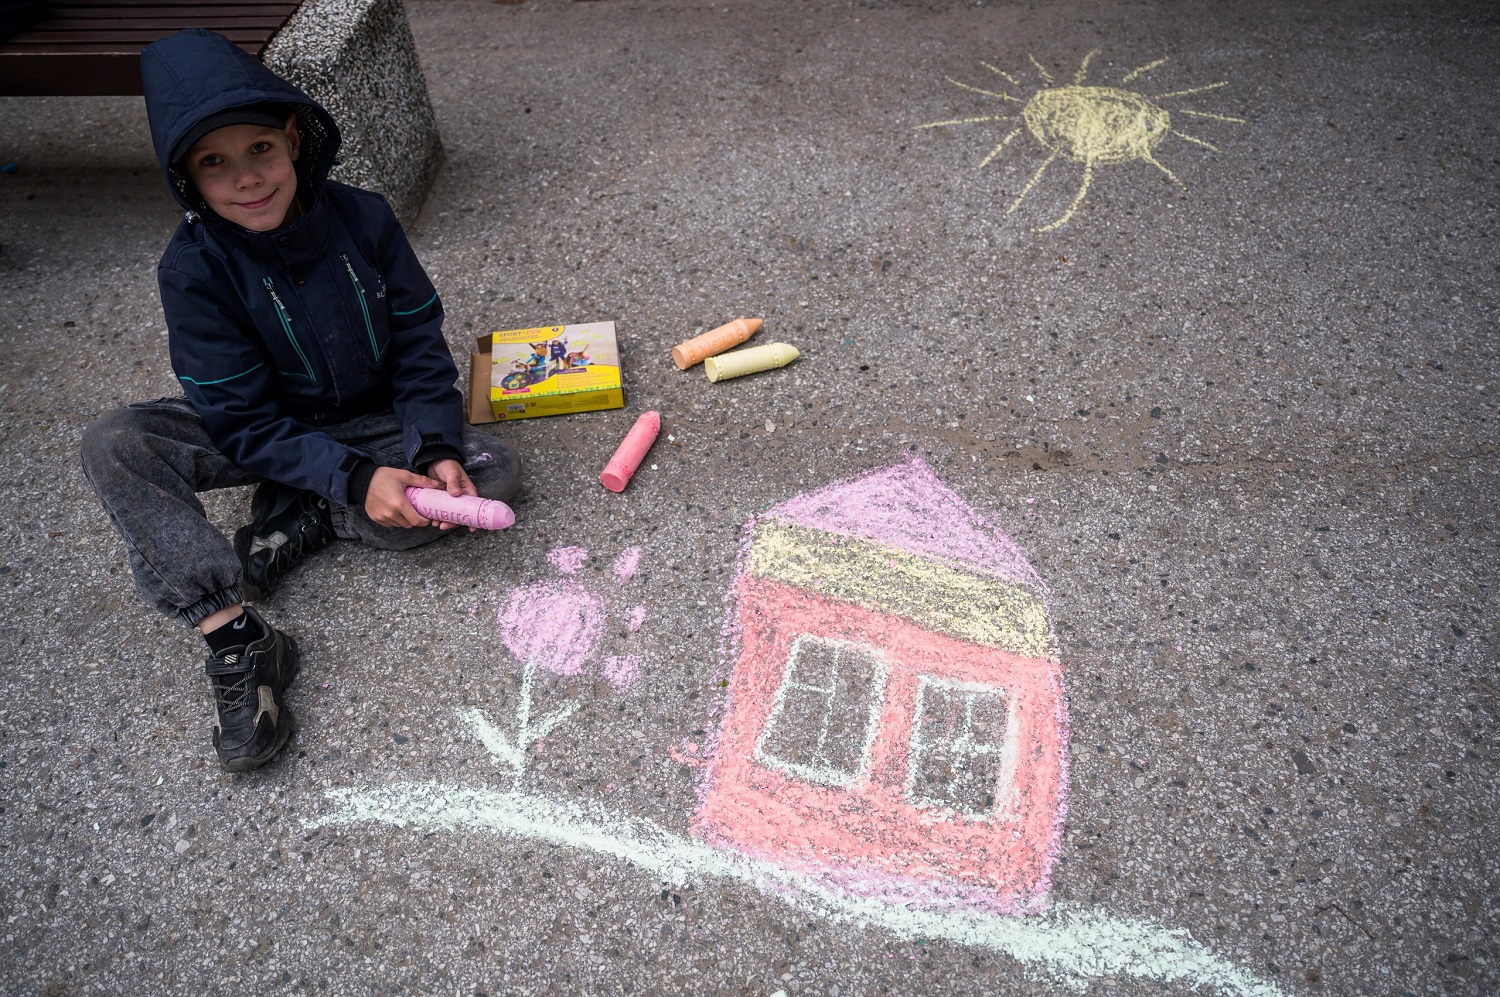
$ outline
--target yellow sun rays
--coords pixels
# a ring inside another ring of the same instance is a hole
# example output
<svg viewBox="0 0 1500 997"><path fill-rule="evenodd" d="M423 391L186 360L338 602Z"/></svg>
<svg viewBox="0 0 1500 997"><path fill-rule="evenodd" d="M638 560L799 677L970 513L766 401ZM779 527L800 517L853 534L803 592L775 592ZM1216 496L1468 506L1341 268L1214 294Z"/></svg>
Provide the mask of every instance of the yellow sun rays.
<svg viewBox="0 0 1500 997"><path fill-rule="evenodd" d="M1172 127L1172 115L1159 102L1207 93L1228 85L1226 80L1152 96L1123 87L1168 63L1166 56L1129 71L1116 87L1085 84L1091 65L1099 50L1088 52L1070 82L1059 85L1051 73L1030 53L1027 58L1046 84L1024 99L1003 90L990 90L947 77L947 81L966 91L1021 105L1019 114L977 116L924 123L915 127L921 129L1022 120L1022 124L1009 130L979 163L979 170L991 164L1025 129L1049 153L1005 210L1007 215L1017 211L1059 158L1082 165L1082 176L1075 196L1059 217L1033 231L1047 232L1065 225L1082 205L1099 166L1138 161L1152 165L1179 187L1182 181L1153 155L1157 146L1168 134L1218 153L1216 145ZM1187 108L1176 108L1176 115L1233 124L1245 124L1245 119ZM1020 80L988 62L979 64L1014 89L1023 89Z"/></svg>

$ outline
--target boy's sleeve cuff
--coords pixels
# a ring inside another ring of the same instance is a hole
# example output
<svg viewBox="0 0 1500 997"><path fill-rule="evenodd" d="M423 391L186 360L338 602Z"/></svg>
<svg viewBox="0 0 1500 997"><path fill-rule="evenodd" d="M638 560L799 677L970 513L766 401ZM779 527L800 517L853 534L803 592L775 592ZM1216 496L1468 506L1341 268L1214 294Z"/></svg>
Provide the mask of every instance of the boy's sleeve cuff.
<svg viewBox="0 0 1500 997"><path fill-rule="evenodd" d="M450 445L437 443L425 445L419 449L413 462L415 467L425 475L429 466L436 461L444 459L452 459L463 463L463 455L461 451Z"/></svg>
<svg viewBox="0 0 1500 997"><path fill-rule="evenodd" d="M349 472L347 488L348 501L350 506L362 506L377 467L373 461L367 458L361 458Z"/></svg>

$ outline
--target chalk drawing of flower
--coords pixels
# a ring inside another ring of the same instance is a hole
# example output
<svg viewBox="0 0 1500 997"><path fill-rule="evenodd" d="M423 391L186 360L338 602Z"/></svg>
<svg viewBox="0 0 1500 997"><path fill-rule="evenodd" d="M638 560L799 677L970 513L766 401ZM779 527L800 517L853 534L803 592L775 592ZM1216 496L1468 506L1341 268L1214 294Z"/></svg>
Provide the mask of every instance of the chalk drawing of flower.
<svg viewBox="0 0 1500 997"><path fill-rule="evenodd" d="M602 600L579 582L570 579L554 583L543 582L514 588L496 614L501 643L519 660L526 662L526 667L568 676L580 674L588 658L596 652L603 627L605 612Z"/></svg>
<svg viewBox="0 0 1500 997"><path fill-rule="evenodd" d="M605 601L597 592L571 576L556 580L541 581L511 589L496 613L498 640L521 667L521 685L512 734L508 736L479 709L467 709L459 715L491 753L512 768L514 786L519 787L525 771L528 751L577 711L578 703L568 703L542 718L533 718L533 690L538 671L565 677L579 676L591 663L616 692L625 692L640 674L640 659L635 655L612 655L596 660L608 613ZM575 574L589 556L584 549L564 546L549 553L549 562L567 577ZM638 630L645 617L645 606L635 606L627 615L627 630ZM617 561L616 575L626 580L639 560L639 548L622 555L632 570L622 575Z"/></svg>

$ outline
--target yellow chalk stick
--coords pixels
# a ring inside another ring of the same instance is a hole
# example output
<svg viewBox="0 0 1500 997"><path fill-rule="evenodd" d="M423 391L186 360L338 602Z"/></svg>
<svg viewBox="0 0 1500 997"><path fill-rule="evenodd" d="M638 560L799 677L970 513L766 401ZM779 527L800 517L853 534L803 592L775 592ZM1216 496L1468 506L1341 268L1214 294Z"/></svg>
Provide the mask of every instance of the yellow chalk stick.
<svg viewBox="0 0 1500 997"><path fill-rule="evenodd" d="M682 371L711 356L722 353L749 339L763 325L760 318L741 318L716 328L675 346L671 352L674 363Z"/></svg>
<svg viewBox="0 0 1500 997"><path fill-rule="evenodd" d="M799 357L800 353L795 347L782 343L774 343L731 352L704 360L705 370L710 381L714 382L787 365Z"/></svg>

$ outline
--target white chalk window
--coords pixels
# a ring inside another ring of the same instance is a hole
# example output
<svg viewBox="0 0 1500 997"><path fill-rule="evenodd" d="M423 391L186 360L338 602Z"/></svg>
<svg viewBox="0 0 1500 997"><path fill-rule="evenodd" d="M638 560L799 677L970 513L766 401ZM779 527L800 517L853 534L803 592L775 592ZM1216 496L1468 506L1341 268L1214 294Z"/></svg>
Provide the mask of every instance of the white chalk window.
<svg viewBox="0 0 1500 997"><path fill-rule="evenodd" d="M1007 798L1016 763L1014 704L1004 688L996 685L950 681L924 677L919 680L917 704L909 745L906 796L913 805L947 810L967 819L995 819L1005 816Z"/></svg>
<svg viewBox="0 0 1500 997"><path fill-rule="evenodd" d="M871 646L803 634L794 639L770 716L754 751L757 762L800 779L825 786L842 787L851 784L867 769L889 669L883 656Z"/></svg>

